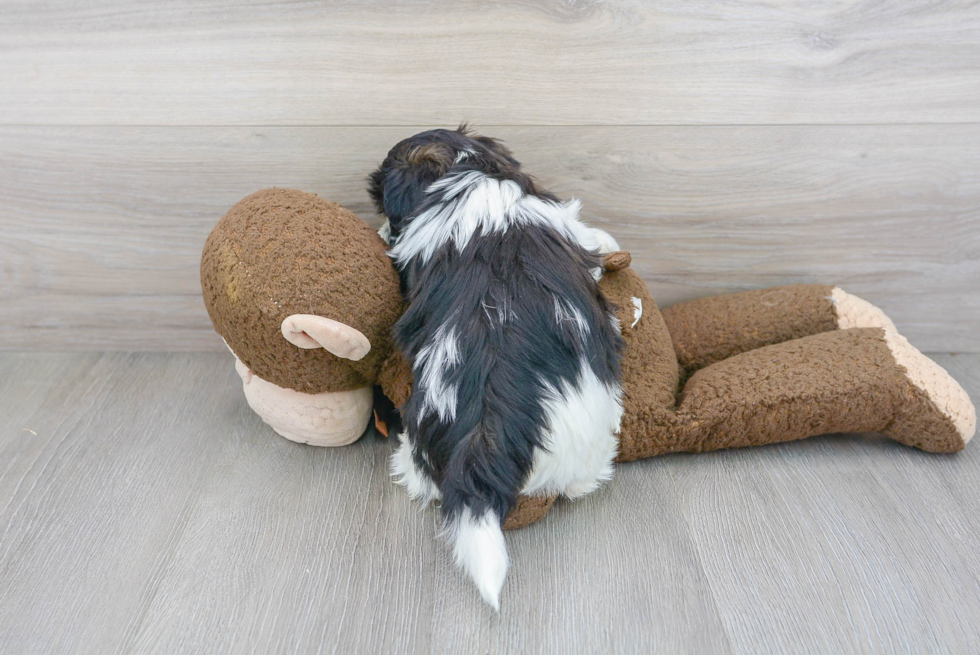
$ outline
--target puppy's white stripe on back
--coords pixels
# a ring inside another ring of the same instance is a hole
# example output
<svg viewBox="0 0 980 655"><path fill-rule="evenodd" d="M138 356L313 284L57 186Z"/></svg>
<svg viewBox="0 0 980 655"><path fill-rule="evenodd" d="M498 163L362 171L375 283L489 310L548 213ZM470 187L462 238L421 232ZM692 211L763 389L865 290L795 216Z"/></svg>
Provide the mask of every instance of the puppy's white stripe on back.
<svg viewBox="0 0 980 655"><path fill-rule="evenodd" d="M460 174L446 176L429 186L427 194L441 193L446 199L418 215L408 225L388 254L400 264L405 264L417 257L425 264L438 249L451 240L458 251L462 251L476 232L505 232L512 226L537 224L549 226L565 237L581 245L586 249L601 252L619 250L615 240L605 232L587 226L579 220L580 204L578 200L561 203L523 194L518 184L510 180L500 181L476 171L468 171Z"/></svg>
<svg viewBox="0 0 980 655"><path fill-rule="evenodd" d="M423 409L419 416L420 420L430 411L437 412L441 421L446 422L454 420L456 416L458 391L455 386L445 382L445 373L459 363L460 356L455 328L448 322L438 328L432 341L420 350L414 363L413 372L418 378L425 395Z"/></svg>
<svg viewBox="0 0 980 655"><path fill-rule="evenodd" d="M462 250L476 231L481 228L485 232L503 232L509 227L508 216L513 214L513 206L522 196L520 188L514 181L501 181L490 178L479 172L471 171L462 174L445 177L432 184L427 190L427 194L440 193L447 199L435 205L412 220L400 236L396 245L389 253L401 265L420 256L423 263L427 262L434 252L451 240L458 250Z"/></svg>

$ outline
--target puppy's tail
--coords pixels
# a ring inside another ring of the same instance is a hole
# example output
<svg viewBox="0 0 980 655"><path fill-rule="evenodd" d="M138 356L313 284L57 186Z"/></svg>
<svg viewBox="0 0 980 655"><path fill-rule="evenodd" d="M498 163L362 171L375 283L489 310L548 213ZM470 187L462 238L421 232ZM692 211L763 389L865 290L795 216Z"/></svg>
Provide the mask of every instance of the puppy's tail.
<svg viewBox="0 0 980 655"><path fill-rule="evenodd" d="M508 557L502 527L503 520L516 498L518 476L514 474L515 465L502 452L496 440L481 427L477 426L455 449L440 486L443 496L442 510L449 539L452 543L456 562L474 581L485 601L495 609L499 609L499 596L508 570Z"/></svg>
<svg viewBox="0 0 980 655"><path fill-rule="evenodd" d="M465 507L456 517L449 519L449 528L456 562L463 568L475 583L485 601L495 609L499 611L499 597L508 569L508 556L500 520L493 510L488 510L481 516L476 516L469 507Z"/></svg>

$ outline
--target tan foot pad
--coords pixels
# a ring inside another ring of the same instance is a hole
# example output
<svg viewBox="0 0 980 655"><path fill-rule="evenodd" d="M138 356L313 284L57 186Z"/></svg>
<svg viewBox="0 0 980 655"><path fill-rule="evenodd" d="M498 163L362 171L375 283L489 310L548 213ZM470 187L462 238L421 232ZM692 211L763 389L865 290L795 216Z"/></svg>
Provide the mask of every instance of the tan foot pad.
<svg viewBox="0 0 980 655"><path fill-rule="evenodd" d="M975 409L964 389L940 366L913 347L903 336L891 330L885 330L885 340L896 362L904 371L908 383L898 401L895 420L882 432L901 443L932 452L953 452L963 449L975 433L976 425Z"/></svg>
<svg viewBox="0 0 980 655"><path fill-rule="evenodd" d="M881 328L897 332L895 325L891 320L881 309L865 300L844 291L838 287L834 287L829 298L834 306L834 310L837 317L837 324L840 329L857 328Z"/></svg>

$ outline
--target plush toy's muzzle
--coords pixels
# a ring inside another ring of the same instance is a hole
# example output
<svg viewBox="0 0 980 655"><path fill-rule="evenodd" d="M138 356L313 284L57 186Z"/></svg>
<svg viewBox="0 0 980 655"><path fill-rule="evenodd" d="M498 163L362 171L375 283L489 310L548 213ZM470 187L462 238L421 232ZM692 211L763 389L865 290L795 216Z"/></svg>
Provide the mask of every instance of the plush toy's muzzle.
<svg viewBox="0 0 980 655"><path fill-rule="evenodd" d="M236 370L242 379L245 396L251 408L278 434L290 440L317 446L343 446L354 442L362 435L372 416L373 396L371 387L367 386L347 391L329 392L309 394L278 386L252 374L248 367L236 356Z"/></svg>

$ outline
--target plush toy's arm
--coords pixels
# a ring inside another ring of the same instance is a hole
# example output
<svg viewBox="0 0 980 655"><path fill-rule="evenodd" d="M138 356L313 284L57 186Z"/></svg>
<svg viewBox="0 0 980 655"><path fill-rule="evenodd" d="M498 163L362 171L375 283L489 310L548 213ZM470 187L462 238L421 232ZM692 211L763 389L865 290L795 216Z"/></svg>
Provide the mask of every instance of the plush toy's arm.
<svg viewBox="0 0 980 655"><path fill-rule="evenodd" d="M399 350L395 349L383 364L376 383L381 387L384 393L392 402L396 408L402 406L409 398L413 380L411 366Z"/></svg>
<svg viewBox="0 0 980 655"><path fill-rule="evenodd" d="M754 349L840 328L834 295L835 286L798 284L752 291L708 297L674 305L662 311L680 365L688 375L708 365Z"/></svg>

